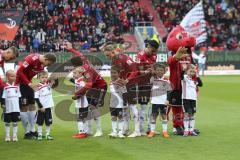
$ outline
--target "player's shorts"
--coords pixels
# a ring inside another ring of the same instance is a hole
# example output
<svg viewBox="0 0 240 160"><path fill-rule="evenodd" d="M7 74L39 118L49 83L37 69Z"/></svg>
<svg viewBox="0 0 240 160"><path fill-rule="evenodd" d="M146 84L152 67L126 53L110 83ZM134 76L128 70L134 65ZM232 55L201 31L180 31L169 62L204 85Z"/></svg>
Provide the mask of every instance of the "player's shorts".
<svg viewBox="0 0 240 160"><path fill-rule="evenodd" d="M77 108L78 112L77 121L82 121L88 117L89 109L89 107L85 107L87 108Z"/></svg>
<svg viewBox="0 0 240 160"><path fill-rule="evenodd" d="M159 113L162 115L166 115L167 113L167 106L162 104L152 104L152 115L156 117L160 114Z"/></svg>
<svg viewBox="0 0 240 160"><path fill-rule="evenodd" d="M124 111L124 109L122 108L110 108L111 116L119 117L123 117Z"/></svg>
<svg viewBox="0 0 240 160"><path fill-rule="evenodd" d="M182 107L182 92L178 90L174 90L170 92L169 91L167 98L167 99L172 106L173 107Z"/></svg>
<svg viewBox="0 0 240 160"><path fill-rule="evenodd" d="M145 85L147 86L141 86L139 87L138 100L139 104L143 105L147 105L149 103L151 94L151 86L149 85Z"/></svg>
<svg viewBox="0 0 240 160"><path fill-rule="evenodd" d="M20 116L20 112L13 112L9 113L4 113L3 117L4 115L4 121L5 123L18 122L21 120Z"/></svg>
<svg viewBox="0 0 240 160"><path fill-rule="evenodd" d="M44 124L44 121L46 126L47 126L51 125L53 120L52 117L52 113L51 108L47 108L46 107L45 112L41 112L40 109L37 114L37 121L36 123L41 126Z"/></svg>
<svg viewBox="0 0 240 160"><path fill-rule="evenodd" d="M34 94L34 90L30 87L28 85L22 84L20 86L21 97L22 95L21 101L22 99L22 105L20 106L26 106L30 104L35 104Z"/></svg>
<svg viewBox="0 0 240 160"><path fill-rule="evenodd" d="M104 100L107 90L107 85L106 88L102 89L99 89L93 88L89 90L88 91L86 94L88 102L91 105L101 107L104 105Z"/></svg>
<svg viewBox="0 0 240 160"><path fill-rule="evenodd" d="M196 113L196 100L193 100L183 99L183 105L185 114L186 113L192 114Z"/></svg>
<svg viewBox="0 0 240 160"><path fill-rule="evenodd" d="M142 85L137 88L138 87L134 86L130 88L128 88L128 94L132 93L131 94L133 95L130 97L134 98L135 99L139 98L138 99L138 103L142 105L147 105L149 103L151 94L151 85L147 85L149 84L145 85ZM133 97L132 96L134 96L136 97ZM134 103L129 103L132 104Z"/></svg>

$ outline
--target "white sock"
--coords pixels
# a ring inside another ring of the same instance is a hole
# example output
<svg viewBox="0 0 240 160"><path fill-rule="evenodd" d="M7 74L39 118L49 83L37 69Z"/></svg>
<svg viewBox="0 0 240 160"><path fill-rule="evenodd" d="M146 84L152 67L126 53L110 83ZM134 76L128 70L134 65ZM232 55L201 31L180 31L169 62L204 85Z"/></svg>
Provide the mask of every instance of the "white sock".
<svg viewBox="0 0 240 160"><path fill-rule="evenodd" d="M17 123L13 123L13 137L17 137L18 125Z"/></svg>
<svg viewBox="0 0 240 160"><path fill-rule="evenodd" d="M150 126L150 128L151 132L155 132L156 126L156 124L155 123L151 123Z"/></svg>
<svg viewBox="0 0 240 160"><path fill-rule="evenodd" d="M151 127L149 126L151 126L152 118L152 107L149 107L148 114L148 129L149 131Z"/></svg>
<svg viewBox="0 0 240 160"><path fill-rule="evenodd" d="M10 123L5 123L6 137L10 137Z"/></svg>
<svg viewBox="0 0 240 160"><path fill-rule="evenodd" d="M86 124L85 129L86 133L91 134L92 134L92 119L89 119Z"/></svg>
<svg viewBox="0 0 240 160"><path fill-rule="evenodd" d="M50 126L46 126L46 135L50 135Z"/></svg>
<svg viewBox="0 0 240 160"><path fill-rule="evenodd" d="M139 117L140 121L140 130L141 132L145 132L144 129L145 115L146 117L145 113L147 106L148 105L141 105L140 108L139 116L141 117Z"/></svg>
<svg viewBox="0 0 240 160"><path fill-rule="evenodd" d="M35 122L36 111L28 111L28 115L30 126L30 130L31 132L35 132L35 124L36 120Z"/></svg>
<svg viewBox="0 0 240 160"><path fill-rule="evenodd" d="M135 132L139 133L140 131L140 130L139 115L138 110L136 105L130 105L130 107L134 116L133 115L135 130Z"/></svg>
<svg viewBox="0 0 240 160"><path fill-rule="evenodd" d="M184 118L184 131L189 131L189 118Z"/></svg>
<svg viewBox="0 0 240 160"><path fill-rule="evenodd" d="M25 134L30 132L28 125L28 113L26 112L20 112L21 119L23 127L25 131Z"/></svg>
<svg viewBox="0 0 240 160"><path fill-rule="evenodd" d="M96 130L100 132L102 132L101 123L101 117L97 117L96 119L95 117L96 126Z"/></svg>
<svg viewBox="0 0 240 160"><path fill-rule="evenodd" d="M162 124L163 132L167 132L167 120L162 120Z"/></svg>
<svg viewBox="0 0 240 160"><path fill-rule="evenodd" d="M84 130L83 132L85 133L88 133L88 125L87 121L85 121L83 122Z"/></svg>
<svg viewBox="0 0 240 160"><path fill-rule="evenodd" d="M80 122L77 122L78 128L79 133L84 133L85 128L84 127L84 123L82 121L78 121Z"/></svg>
<svg viewBox="0 0 240 160"><path fill-rule="evenodd" d="M42 126L38 125L38 134L41 135L42 135Z"/></svg>
<svg viewBox="0 0 240 160"><path fill-rule="evenodd" d="M124 121L123 120L119 120L118 123L119 134L123 134L124 125Z"/></svg>
<svg viewBox="0 0 240 160"><path fill-rule="evenodd" d="M195 118L193 117L189 119L189 130L190 132L194 131L195 125Z"/></svg>
<svg viewBox="0 0 240 160"><path fill-rule="evenodd" d="M113 133L117 133L117 121L112 121L112 131Z"/></svg>

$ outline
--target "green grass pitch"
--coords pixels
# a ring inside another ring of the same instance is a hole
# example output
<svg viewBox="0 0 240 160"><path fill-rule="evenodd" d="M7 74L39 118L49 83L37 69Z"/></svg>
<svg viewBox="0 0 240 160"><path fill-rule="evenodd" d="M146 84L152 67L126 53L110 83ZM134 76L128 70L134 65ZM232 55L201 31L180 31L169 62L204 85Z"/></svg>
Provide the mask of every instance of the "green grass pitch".
<svg viewBox="0 0 240 160"><path fill-rule="evenodd" d="M23 129L19 122L19 133L18 131L19 142L15 143L10 143L4 142L5 132L3 121L0 124L0 160L41 160L46 159L69 160L81 159L96 160L155 160L187 160L237 160L240 156L240 76L208 76L203 78L204 85L200 90L200 96L198 105L196 125L201 131L200 137L189 137L185 138L178 136L173 136L171 133L169 139L164 139L160 136L150 139L146 137L141 137L133 139L110 139L107 135L111 130L110 116L107 114L102 117L102 124L104 136L100 138L96 138L90 137L86 139L73 139L72 136L76 131L76 122L67 122L55 117L52 129L52 134L56 140L50 141L23 140ZM69 97L55 93L55 104L60 101ZM158 130L160 131L161 127L158 122ZM169 127L170 132L173 127Z"/></svg>

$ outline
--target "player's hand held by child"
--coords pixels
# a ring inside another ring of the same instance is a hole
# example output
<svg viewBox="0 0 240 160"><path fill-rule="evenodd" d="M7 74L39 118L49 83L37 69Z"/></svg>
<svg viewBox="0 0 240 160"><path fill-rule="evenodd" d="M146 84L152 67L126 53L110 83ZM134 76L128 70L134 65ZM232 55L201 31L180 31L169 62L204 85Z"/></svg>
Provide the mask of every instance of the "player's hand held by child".
<svg viewBox="0 0 240 160"><path fill-rule="evenodd" d="M145 74L152 73L153 73L153 69L152 68L148 68L148 69L144 71Z"/></svg>
<svg viewBox="0 0 240 160"><path fill-rule="evenodd" d="M37 86L31 83L29 83L28 86L32 88L34 91L37 90Z"/></svg>
<svg viewBox="0 0 240 160"><path fill-rule="evenodd" d="M120 79L120 78L113 83L120 86L125 86L128 82L128 80Z"/></svg>

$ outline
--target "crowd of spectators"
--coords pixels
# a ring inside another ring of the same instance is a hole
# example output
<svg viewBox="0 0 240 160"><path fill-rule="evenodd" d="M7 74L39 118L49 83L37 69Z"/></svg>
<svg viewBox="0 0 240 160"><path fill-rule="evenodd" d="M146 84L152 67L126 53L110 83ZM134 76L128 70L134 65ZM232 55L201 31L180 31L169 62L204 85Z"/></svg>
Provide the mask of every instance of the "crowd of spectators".
<svg viewBox="0 0 240 160"><path fill-rule="evenodd" d="M0 48L7 48L8 46L13 44L18 46L21 51L38 51L42 52L59 51L63 48L61 46L65 40L74 42L78 49L85 50L98 51L100 46L107 40L113 40L122 41L122 33L133 31L135 22L146 21L151 21L152 17L140 6L138 0L60 0L0 0L0 7L6 9L10 9L14 8L25 11L25 15L15 39L13 42L4 41L0 41Z"/></svg>
<svg viewBox="0 0 240 160"><path fill-rule="evenodd" d="M205 13L205 18L207 22L208 41L203 45L207 46L209 50L232 50L240 48L240 41L239 43L240 37L240 0L203 0L204 11ZM159 15L164 25L169 32L173 26L179 24L184 17L200 0L152 0Z"/></svg>

